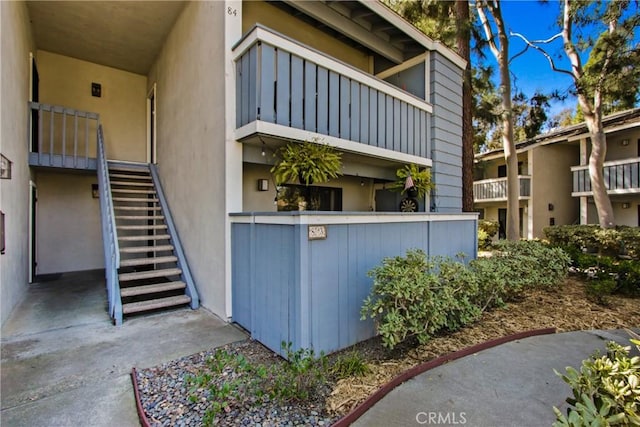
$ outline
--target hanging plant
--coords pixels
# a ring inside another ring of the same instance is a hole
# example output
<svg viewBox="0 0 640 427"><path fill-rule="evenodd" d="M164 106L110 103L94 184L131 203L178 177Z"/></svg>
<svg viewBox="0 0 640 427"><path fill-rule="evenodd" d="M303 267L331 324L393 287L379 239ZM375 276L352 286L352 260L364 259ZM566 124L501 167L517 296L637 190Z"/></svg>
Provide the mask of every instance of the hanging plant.
<svg viewBox="0 0 640 427"><path fill-rule="evenodd" d="M342 175L342 154L326 144L321 143L317 140L309 141L305 141L301 142L293 142L286 145L277 150L276 154L279 158L275 165L270 169L274 177L277 186L296 180L301 184L308 186L314 183L323 183Z"/></svg>
<svg viewBox="0 0 640 427"><path fill-rule="evenodd" d="M398 191L403 194L407 193L408 197L416 197L419 199L425 198L423 197L436 187L432 182L430 169L426 168L420 169L417 165L411 164L397 170L396 175L398 179L388 186L389 189L393 191Z"/></svg>

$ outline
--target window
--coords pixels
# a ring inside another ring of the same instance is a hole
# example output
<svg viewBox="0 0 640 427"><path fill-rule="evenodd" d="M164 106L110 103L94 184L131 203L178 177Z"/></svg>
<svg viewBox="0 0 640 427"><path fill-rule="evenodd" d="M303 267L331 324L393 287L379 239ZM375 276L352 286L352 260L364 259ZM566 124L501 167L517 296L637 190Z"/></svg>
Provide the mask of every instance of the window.
<svg viewBox="0 0 640 427"><path fill-rule="evenodd" d="M284 211L311 210L316 211L342 211L342 188L296 185L287 184L278 188L277 195L277 211Z"/></svg>
<svg viewBox="0 0 640 427"><path fill-rule="evenodd" d="M498 166L498 178L502 178L507 177L507 168L506 164ZM523 162L518 162L518 175L521 175L523 170Z"/></svg>

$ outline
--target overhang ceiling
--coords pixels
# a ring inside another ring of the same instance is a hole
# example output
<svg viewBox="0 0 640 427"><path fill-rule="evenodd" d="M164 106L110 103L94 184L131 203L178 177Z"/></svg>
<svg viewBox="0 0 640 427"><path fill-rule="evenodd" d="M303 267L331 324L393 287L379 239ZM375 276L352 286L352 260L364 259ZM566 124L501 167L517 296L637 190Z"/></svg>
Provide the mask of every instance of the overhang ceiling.
<svg viewBox="0 0 640 427"><path fill-rule="evenodd" d="M168 34L185 5L185 1L27 1L36 48L67 56L144 75L148 73Z"/></svg>

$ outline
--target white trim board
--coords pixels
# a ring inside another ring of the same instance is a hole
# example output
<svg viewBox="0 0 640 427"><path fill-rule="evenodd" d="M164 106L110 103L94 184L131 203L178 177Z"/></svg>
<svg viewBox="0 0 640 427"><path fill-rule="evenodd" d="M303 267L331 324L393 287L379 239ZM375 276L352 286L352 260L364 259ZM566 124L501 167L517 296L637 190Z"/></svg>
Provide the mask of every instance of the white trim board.
<svg viewBox="0 0 640 427"><path fill-rule="evenodd" d="M257 120L249 123L235 131L235 136L236 140L241 140L249 136L257 133L270 135L287 140L295 140L299 141L312 140L316 139L330 146L343 151L394 161L405 163L413 163L420 166L431 167L433 163L431 159L373 146L357 142L334 137L304 130Z"/></svg>

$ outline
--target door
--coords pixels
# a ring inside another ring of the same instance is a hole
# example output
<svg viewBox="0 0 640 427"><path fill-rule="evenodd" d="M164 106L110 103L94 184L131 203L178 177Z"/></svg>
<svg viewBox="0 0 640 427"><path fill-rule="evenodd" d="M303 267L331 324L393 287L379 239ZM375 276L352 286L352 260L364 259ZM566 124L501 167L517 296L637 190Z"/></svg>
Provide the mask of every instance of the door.
<svg viewBox="0 0 640 427"><path fill-rule="evenodd" d="M499 228L498 235L499 239L506 239L506 233L507 213L507 209L502 208L498 208L498 216Z"/></svg>
<svg viewBox="0 0 640 427"><path fill-rule="evenodd" d="M156 164L156 84L154 83L151 90L148 95L147 100L147 123L148 127L147 150L147 162Z"/></svg>
<svg viewBox="0 0 640 427"><path fill-rule="evenodd" d="M32 53L30 54L31 64L31 78L30 97L30 101L35 102L39 102L39 76L35 59ZM31 110L31 152L39 152L39 114L38 110Z"/></svg>
<svg viewBox="0 0 640 427"><path fill-rule="evenodd" d="M37 260L36 256L37 252L36 247L36 222L37 200L37 188L34 182L30 180L29 219L29 283L33 283L36 276Z"/></svg>

